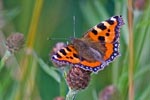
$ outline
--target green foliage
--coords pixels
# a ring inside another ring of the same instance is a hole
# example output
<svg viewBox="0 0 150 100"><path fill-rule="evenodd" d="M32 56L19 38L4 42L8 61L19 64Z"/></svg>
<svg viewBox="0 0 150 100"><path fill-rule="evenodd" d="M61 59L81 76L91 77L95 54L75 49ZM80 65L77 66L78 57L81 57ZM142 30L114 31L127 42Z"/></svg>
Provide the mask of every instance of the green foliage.
<svg viewBox="0 0 150 100"><path fill-rule="evenodd" d="M122 15L125 22L125 25L121 28L120 43L120 48L121 56L113 62L104 70L95 75L95 74L92 75L91 80L89 87L82 91L77 94L76 100L98 100L98 95L106 86L113 85L117 87L122 98L122 100L128 100L128 95L129 85L128 83L130 66L129 62L129 53L130 55L129 46L129 34L128 27L127 0L58 0L12 0L2 0L0 3L3 7L0 12L0 18L1 16L0 23L4 22L2 26L0 26L1 30L0 34L7 36L13 32L21 32L25 35L26 39L26 44L23 50L17 53L11 57L5 65L0 71L0 100L53 100L56 96L61 96L65 97L68 89L63 78L62 73L53 66L50 60L49 54L50 54L53 48L55 43L62 42L61 40L51 41L46 40L48 37L57 38L66 38L68 39L73 36L74 25L73 24L73 16L77 17L76 18L75 23L75 28L76 36L79 37L91 27L104 20L114 15ZM133 9L134 18L133 31L134 36L133 40L134 46L134 82L135 100L148 100L150 91L150 78L149 80L150 72L150 47L149 43L150 33L150 6L148 5L150 1L146 0L144 8L141 10ZM5 48L1 43L6 40L0 36L0 52L1 60L3 56L2 49Z"/></svg>

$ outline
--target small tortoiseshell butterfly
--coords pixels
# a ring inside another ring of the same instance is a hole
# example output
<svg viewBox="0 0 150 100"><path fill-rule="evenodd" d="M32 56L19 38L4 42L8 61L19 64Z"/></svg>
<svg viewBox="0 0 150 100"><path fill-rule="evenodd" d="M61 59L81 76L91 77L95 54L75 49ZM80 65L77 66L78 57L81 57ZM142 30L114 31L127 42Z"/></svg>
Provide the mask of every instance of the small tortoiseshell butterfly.
<svg viewBox="0 0 150 100"><path fill-rule="evenodd" d="M60 66L67 65L78 67L82 68L82 69L91 71L96 73L97 72L101 70L111 62L118 56L120 55L119 50L119 42L120 32L120 28L124 23L122 17L123 16L114 16L104 21L95 26L86 32L82 38L76 38L72 39L71 44L68 45L59 50L57 53L53 54L51 58L53 62Z"/></svg>

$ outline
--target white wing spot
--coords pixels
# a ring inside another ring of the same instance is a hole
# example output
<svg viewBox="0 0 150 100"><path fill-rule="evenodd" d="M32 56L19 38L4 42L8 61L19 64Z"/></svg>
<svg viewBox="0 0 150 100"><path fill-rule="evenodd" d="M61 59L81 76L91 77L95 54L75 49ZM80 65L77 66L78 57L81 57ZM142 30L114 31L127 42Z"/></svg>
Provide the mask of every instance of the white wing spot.
<svg viewBox="0 0 150 100"><path fill-rule="evenodd" d="M118 51L118 49L116 48L114 48L114 51Z"/></svg>

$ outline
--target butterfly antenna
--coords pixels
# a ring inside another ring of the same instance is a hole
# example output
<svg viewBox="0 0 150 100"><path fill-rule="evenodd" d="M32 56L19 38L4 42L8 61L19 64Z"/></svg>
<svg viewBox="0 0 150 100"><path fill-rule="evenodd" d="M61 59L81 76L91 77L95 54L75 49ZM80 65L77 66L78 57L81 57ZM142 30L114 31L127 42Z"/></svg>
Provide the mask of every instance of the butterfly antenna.
<svg viewBox="0 0 150 100"><path fill-rule="evenodd" d="M52 38L48 37L47 40L69 40L66 38Z"/></svg>
<svg viewBox="0 0 150 100"><path fill-rule="evenodd" d="M76 37L75 34L75 19L76 21L75 16L73 16L73 37L75 38Z"/></svg>

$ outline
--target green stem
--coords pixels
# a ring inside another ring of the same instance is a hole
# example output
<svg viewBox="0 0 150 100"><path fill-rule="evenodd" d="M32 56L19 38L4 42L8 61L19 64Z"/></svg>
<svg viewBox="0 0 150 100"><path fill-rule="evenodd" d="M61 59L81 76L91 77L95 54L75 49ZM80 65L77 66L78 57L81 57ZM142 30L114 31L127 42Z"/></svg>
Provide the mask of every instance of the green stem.
<svg viewBox="0 0 150 100"><path fill-rule="evenodd" d="M0 62L0 72L2 68L3 68L6 61L11 55L11 52L7 50L6 51L3 57Z"/></svg>
<svg viewBox="0 0 150 100"><path fill-rule="evenodd" d="M66 96L66 100L75 100L75 97L78 92L78 90L75 90L69 89L69 91L67 95Z"/></svg>

